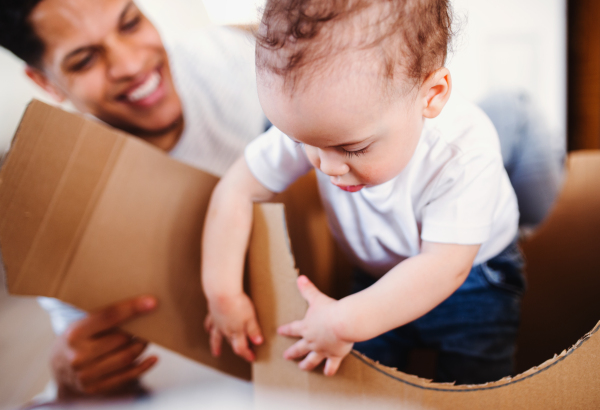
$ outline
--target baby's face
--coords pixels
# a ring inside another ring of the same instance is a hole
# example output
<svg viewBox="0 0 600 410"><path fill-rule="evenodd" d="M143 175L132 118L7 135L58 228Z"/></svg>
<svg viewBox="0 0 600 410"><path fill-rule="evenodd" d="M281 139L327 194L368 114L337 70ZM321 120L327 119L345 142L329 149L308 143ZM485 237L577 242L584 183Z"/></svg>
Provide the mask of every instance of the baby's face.
<svg viewBox="0 0 600 410"><path fill-rule="evenodd" d="M284 90L281 78L269 73L261 72L258 77L258 89L260 101L267 116L276 127L295 141L303 144L307 155L314 167L330 176L331 183L346 191L355 192L365 187L378 185L390 180L399 174L409 162L416 148L423 126L423 110L419 90L397 97L392 102L385 94L381 83L376 82L377 74L368 70L344 70L340 72L304 79L293 93Z"/></svg>

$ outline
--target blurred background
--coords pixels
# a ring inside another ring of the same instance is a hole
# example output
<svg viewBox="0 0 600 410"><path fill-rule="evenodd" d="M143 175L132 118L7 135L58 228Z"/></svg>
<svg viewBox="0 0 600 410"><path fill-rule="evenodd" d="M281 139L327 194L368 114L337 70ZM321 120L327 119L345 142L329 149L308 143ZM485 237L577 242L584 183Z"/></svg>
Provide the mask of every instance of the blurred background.
<svg viewBox="0 0 600 410"><path fill-rule="evenodd" d="M455 53L448 59L456 90L475 102L493 91L500 90L521 91L527 93L541 112L551 133L551 143L555 150L564 150L566 122L566 0L505 0L501 2L486 0L453 0L459 34L455 40ZM180 35L191 29L209 24L223 24L244 25L257 23L263 0L171 0L167 2L159 0L137 0L157 25L166 39ZM0 151L6 150L26 104L32 97L47 100L46 96L26 79L23 73L23 65L5 51L0 49Z"/></svg>

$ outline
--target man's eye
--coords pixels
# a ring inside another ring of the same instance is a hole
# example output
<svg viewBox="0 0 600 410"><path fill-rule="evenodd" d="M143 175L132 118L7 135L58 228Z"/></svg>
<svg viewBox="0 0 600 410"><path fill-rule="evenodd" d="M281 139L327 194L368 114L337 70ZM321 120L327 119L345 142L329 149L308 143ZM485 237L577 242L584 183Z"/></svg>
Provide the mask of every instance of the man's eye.
<svg viewBox="0 0 600 410"><path fill-rule="evenodd" d="M350 151L343 149L344 152L347 157L357 156L364 155L367 151L367 147L364 148L356 151Z"/></svg>
<svg viewBox="0 0 600 410"><path fill-rule="evenodd" d="M129 31L133 31L139 24L141 20L141 17L142 16L138 15L126 22L121 25L121 31L127 32Z"/></svg>
<svg viewBox="0 0 600 410"><path fill-rule="evenodd" d="M95 59L95 55L94 53L90 53L83 58L77 62L70 66L69 70L73 72L75 72L82 71L91 67Z"/></svg>

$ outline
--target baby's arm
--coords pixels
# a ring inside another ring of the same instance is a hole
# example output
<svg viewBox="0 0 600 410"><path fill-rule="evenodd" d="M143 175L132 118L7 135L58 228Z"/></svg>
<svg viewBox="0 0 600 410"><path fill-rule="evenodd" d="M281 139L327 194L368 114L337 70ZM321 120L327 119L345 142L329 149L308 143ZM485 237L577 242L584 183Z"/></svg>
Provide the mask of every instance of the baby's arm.
<svg viewBox="0 0 600 410"><path fill-rule="evenodd" d="M209 313L204 324L210 334L211 352L218 357L220 353L223 336L229 341L235 353L250 361L254 360L254 354L248 345L248 337L254 345L262 343L262 337L252 302L243 290L243 275L245 256L252 224L253 203L270 200L274 195L260 184L251 173L244 158L240 157L234 164L217 185L212 195L206 217L203 235L201 276L202 284L208 303Z"/></svg>
<svg viewBox="0 0 600 410"><path fill-rule="evenodd" d="M303 338L285 352L284 356L290 360L306 356L299 366L306 370L314 369L321 361L326 360L325 374L330 375L335 373L341 361L349 352L353 343L370 339L395 328L408 323L424 315L450 296L465 280L469 273L480 245L463 245L423 242L420 254L405 260L392 269L373 285L362 291L337 301L328 298L322 294L305 278L301 277L298 282L299 289L309 303L309 309L304 319L280 327L279 332L284 335Z"/></svg>

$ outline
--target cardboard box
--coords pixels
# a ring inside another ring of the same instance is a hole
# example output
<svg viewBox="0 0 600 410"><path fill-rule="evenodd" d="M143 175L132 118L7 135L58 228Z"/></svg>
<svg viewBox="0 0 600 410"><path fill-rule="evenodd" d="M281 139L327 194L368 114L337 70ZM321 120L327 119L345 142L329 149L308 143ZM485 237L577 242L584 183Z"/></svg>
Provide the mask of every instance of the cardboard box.
<svg viewBox="0 0 600 410"><path fill-rule="evenodd" d="M226 348L223 357L216 359L209 354L207 336L201 327L206 308L199 281L199 243L205 209L217 178L175 161L146 143L100 124L35 101L28 108L0 173L0 243L11 294L54 296L88 311L137 294L155 294L161 303L158 311L127 325L124 329L233 376L249 378L250 367ZM548 353L530 369L516 377L478 386L456 386L434 383L380 365L353 351L344 361L338 374L330 379L317 372L303 372L282 357L282 351L294 341L276 335L276 326L303 317L307 305L296 290L297 267L329 294L342 294L340 274L347 270L328 231L312 175L303 178L279 198L287 205L285 215L282 204L257 204L248 258L249 285L266 341L257 351L257 360L252 370L257 408L273 407L326 408L330 407L437 409L552 409L600 407L600 345L599 324L571 348L554 358ZM595 299L600 285L600 152L572 154L563 192L550 218L524 247L528 262L529 291L524 308L521 352L556 352L571 346L600 317Z"/></svg>

